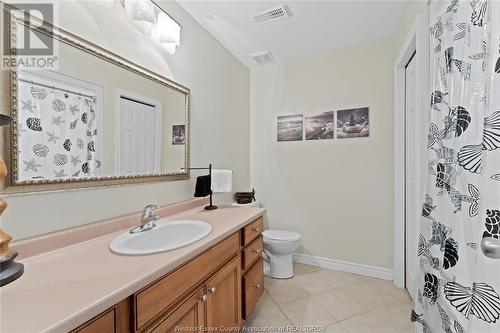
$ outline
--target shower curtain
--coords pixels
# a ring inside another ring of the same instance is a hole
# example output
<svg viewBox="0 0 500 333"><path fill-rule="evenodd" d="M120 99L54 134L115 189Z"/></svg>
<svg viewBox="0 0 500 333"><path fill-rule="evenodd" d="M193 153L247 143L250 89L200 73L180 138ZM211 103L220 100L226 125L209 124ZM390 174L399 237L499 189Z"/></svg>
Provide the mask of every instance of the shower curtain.
<svg viewBox="0 0 500 333"><path fill-rule="evenodd" d="M74 91L58 82L52 83L53 88L49 88L45 85L29 82L19 81L18 142L18 181L53 179L84 178L97 176L101 174L101 149L98 138L96 108L96 100Z"/></svg>
<svg viewBox="0 0 500 333"><path fill-rule="evenodd" d="M481 241L483 237L499 238L500 232L500 31L500 2L484 0L453 0L449 1L432 1L430 5L430 125L428 137L429 166L425 200L423 204L418 249L419 274L411 319L415 324L415 332L462 332L487 333L500 332L500 261L486 257L481 250Z"/></svg>

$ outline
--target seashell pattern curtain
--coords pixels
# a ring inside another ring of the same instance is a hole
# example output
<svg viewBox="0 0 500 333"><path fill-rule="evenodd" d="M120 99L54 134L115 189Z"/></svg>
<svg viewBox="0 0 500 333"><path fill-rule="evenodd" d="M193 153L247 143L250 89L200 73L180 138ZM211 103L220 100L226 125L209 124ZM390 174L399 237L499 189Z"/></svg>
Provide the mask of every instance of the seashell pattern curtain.
<svg viewBox="0 0 500 333"><path fill-rule="evenodd" d="M18 112L18 181L34 181L48 179L64 179L93 177L101 175L101 166L100 157L102 153L100 148L96 144L99 133L97 131L96 100L70 91L68 87L56 86L52 89L32 82L19 81Z"/></svg>
<svg viewBox="0 0 500 333"><path fill-rule="evenodd" d="M430 5L430 77L431 81L430 122L428 141L429 158L427 192L423 206L418 248L419 274L411 319L415 324L415 332L438 332L455 333L468 332L487 333L500 332L500 261L486 257L481 250L482 237L500 238L500 33L500 2L485 0L450 0L444 1L432 1Z"/></svg>

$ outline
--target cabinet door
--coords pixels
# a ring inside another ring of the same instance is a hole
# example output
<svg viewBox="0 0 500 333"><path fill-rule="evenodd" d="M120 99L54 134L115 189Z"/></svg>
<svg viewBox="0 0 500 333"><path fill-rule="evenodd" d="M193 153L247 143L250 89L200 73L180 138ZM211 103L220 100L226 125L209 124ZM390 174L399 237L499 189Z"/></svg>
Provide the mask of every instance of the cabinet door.
<svg viewBox="0 0 500 333"><path fill-rule="evenodd" d="M199 290L187 299L176 309L156 325L146 332L157 333L191 332L193 333L202 331L206 325L206 304L207 296L204 292L204 288Z"/></svg>
<svg viewBox="0 0 500 333"><path fill-rule="evenodd" d="M241 281L240 255L223 268L207 282L208 297L207 304L207 326L217 332L221 331L228 332L227 328L239 327L241 324Z"/></svg>
<svg viewBox="0 0 500 333"><path fill-rule="evenodd" d="M94 319L89 323L78 329L73 332L78 333L115 333L115 310L114 308L97 317L99 318Z"/></svg>

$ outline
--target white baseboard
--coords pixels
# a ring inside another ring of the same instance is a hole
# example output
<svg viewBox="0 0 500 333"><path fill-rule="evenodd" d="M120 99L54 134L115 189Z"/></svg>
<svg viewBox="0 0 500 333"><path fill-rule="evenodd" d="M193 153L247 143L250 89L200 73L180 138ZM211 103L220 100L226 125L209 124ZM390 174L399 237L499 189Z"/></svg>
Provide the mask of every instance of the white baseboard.
<svg viewBox="0 0 500 333"><path fill-rule="evenodd" d="M297 263L305 264L319 267L329 269L352 273L383 279L389 280L393 281L393 270L385 268L344 261L333 259L302 254L293 254L293 261Z"/></svg>

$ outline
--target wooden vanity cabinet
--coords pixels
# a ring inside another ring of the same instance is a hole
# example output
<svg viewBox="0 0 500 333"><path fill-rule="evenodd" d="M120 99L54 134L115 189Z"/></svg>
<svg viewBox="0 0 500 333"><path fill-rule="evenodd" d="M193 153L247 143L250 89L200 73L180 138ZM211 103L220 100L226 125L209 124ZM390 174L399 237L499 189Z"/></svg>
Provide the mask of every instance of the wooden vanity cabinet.
<svg viewBox="0 0 500 333"><path fill-rule="evenodd" d="M256 260L262 256L263 248L263 238L264 237L260 236L258 238L254 240L251 244L244 248L242 252L242 270L246 270L252 266L256 261Z"/></svg>
<svg viewBox="0 0 500 333"><path fill-rule="evenodd" d="M184 301L168 315L160 320L144 332L150 333L173 333L178 332L195 333L200 332L202 328L206 326L206 316L207 312L205 287L198 290Z"/></svg>
<svg viewBox="0 0 500 333"><path fill-rule="evenodd" d="M236 328L241 325L242 315L241 273L240 264L240 255L222 269L207 282L208 299L207 300L207 327L214 328L218 328L222 327L229 328ZM222 332L228 332L227 329ZM220 331L215 329L214 332Z"/></svg>
<svg viewBox="0 0 500 333"><path fill-rule="evenodd" d="M245 246L249 245L253 240L260 236L263 230L263 217L259 217L259 218L255 220L247 225L242 229L242 245Z"/></svg>
<svg viewBox="0 0 500 333"><path fill-rule="evenodd" d="M135 332L141 331L162 316L166 312L180 300L189 294L190 290L202 285L216 273L229 260L239 254L240 246L240 240L239 233L234 233L205 252L196 257L175 270L144 288L133 295L134 322Z"/></svg>
<svg viewBox="0 0 500 333"><path fill-rule="evenodd" d="M256 263L246 273L243 278L242 288L244 292L243 295L243 315L245 319L246 319L253 309L258 300L262 296L264 289L263 260L261 256Z"/></svg>
<svg viewBox="0 0 500 333"><path fill-rule="evenodd" d="M114 309L111 309L106 312L100 315L92 321L83 325L83 326L75 330L74 332L79 333L95 333L99 332L106 333L116 333L116 328L115 324L116 316Z"/></svg>
<svg viewBox="0 0 500 333"><path fill-rule="evenodd" d="M132 332L130 322L130 299L128 298L123 300L119 303L90 320L73 331L73 333L128 333Z"/></svg>
<svg viewBox="0 0 500 333"><path fill-rule="evenodd" d="M184 332L189 333L206 332L208 327L210 331L219 332L218 327L224 332L237 331L250 313L263 291L264 286L262 257L263 244L261 234L264 220L260 217L196 257L132 295L73 331L80 333L164 333Z"/></svg>
<svg viewBox="0 0 500 333"><path fill-rule="evenodd" d="M263 238L262 234L263 228L263 218L260 217L249 224L242 229L242 270L242 314L243 320L246 320L264 291L264 285L263 262L262 253L264 249Z"/></svg>

